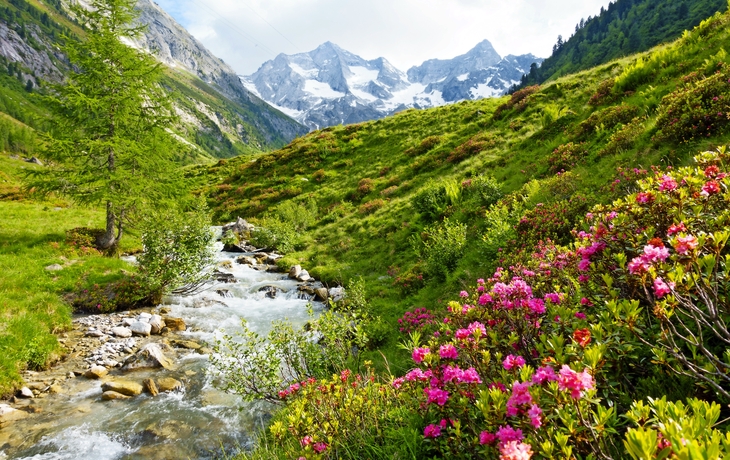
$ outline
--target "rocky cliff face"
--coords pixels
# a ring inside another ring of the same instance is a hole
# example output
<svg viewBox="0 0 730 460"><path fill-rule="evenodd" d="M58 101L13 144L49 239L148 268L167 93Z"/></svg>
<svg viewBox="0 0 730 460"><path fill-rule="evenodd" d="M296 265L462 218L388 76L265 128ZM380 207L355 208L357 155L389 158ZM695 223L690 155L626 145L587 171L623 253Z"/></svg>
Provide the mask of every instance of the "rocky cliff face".
<svg viewBox="0 0 730 460"><path fill-rule="evenodd" d="M225 96L250 110L262 118L245 120L256 125L265 133L268 142L273 142L277 136L288 141L307 131L303 127L283 114L279 113L245 88L234 70L223 61L215 56L154 2L150 0L138 0L137 8L140 12L139 21L147 26L147 30L141 38L135 41L135 45L151 51L163 62L173 68L180 68L192 73L205 82L216 88Z"/></svg>
<svg viewBox="0 0 730 460"><path fill-rule="evenodd" d="M486 39L466 54L450 60L430 60L404 73L393 66L384 58L367 61L329 42L308 53L289 55L282 54L267 62L255 73L242 79L246 87L266 101L313 129L340 124L354 123L380 118L410 107L427 108L463 100L502 95L528 71L531 64L543 61L531 55L501 57Z"/></svg>

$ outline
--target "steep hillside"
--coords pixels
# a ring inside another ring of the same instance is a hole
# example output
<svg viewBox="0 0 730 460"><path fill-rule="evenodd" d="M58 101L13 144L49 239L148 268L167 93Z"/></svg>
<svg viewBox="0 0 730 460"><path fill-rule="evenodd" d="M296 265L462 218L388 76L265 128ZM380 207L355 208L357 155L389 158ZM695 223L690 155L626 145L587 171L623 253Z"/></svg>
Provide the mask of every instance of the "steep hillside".
<svg viewBox="0 0 730 460"><path fill-rule="evenodd" d="M627 191L634 178L642 177L652 165L682 165L697 151L710 150L730 141L727 97L730 78L723 47L728 47L730 15L717 15L675 43L538 87L527 88L509 98L468 102L422 111L410 110L379 121L325 129L313 133L253 162L237 158L211 168L191 170L190 176L201 183L209 182L208 193L220 221L238 217L259 218L259 224L270 229L263 241L290 250L282 265L300 263L325 282L336 283L363 275L377 312L391 324L409 306L429 305L466 281L520 257L523 250L546 239L567 243L576 222L594 203L609 202Z"/></svg>
<svg viewBox="0 0 730 460"><path fill-rule="evenodd" d="M220 158L269 150L280 146L308 130L245 90L232 69L216 58L161 10L150 2L142 0L138 6L143 13L140 19L150 26L142 43L134 44L158 52L161 60L170 67L165 84L171 91L180 120L175 132L186 143L191 146L190 151L181 155L181 162L196 162L206 158ZM0 102L0 110L34 129L41 129L46 115L43 99L38 95L46 92L47 83L60 83L69 69L59 47L63 36L82 37L84 33L67 15L60 2L41 3L34 0L0 0L0 83L3 89Z"/></svg>
<svg viewBox="0 0 730 460"><path fill-rule="evenodd" d="M718 11L725 11L728 5L726 0L617 0L609 4L607 9L602 8L599 15L582 20L576 27L575 33L566 41L560 39L554 47L552 55L542 63L541 67L532 69L522 82L522 87L542 82L603 64L620 57L643 51L662 43L676 39L686 30L690 30L706 18Z"/></svg>

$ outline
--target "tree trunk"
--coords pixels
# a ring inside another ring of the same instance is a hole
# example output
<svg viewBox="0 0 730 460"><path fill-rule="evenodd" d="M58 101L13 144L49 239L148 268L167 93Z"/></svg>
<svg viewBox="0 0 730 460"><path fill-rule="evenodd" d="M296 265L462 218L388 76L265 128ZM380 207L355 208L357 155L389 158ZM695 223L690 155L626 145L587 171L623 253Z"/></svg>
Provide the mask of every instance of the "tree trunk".
<svg viewBox="0 0 730 460"><path fill-rule="evenodd" d="M99 235L96 240L97 248L106 251L112 248L118 243L118 239L115 235L115 230L117 229L115 212L114 214L112 203L108 200L107 205L106 228L105 232Z"/></svg>

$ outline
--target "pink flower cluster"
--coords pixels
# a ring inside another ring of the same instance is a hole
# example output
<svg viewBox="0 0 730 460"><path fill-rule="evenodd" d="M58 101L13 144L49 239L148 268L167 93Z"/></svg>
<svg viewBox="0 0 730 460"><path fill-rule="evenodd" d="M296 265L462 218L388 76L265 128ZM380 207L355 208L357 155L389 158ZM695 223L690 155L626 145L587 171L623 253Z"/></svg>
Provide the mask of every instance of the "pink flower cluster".
<svg viewBox="0 0 730 460"><path fill-rule="evenodd" d="M558 386L560 390L570 392L572 398L577 399L583 396L584 392L587 390L593 389L594 385L593 377L585 370L579 373L572 370L568 365L563 365L558 376Z"/></svg>
<svg viewBox="0 0 730 460"><path fill-rule="evenodd" d="M663 175L659 187L659 191L667 192L672 191L678 188L678 184L671 176Z"/></svg>
<svg viewBox="0 0 730 460"><path fill-rule="evenodd" d="M302 388L317 382L314 378L310 378L306 380L301 382L291 384L287 389L279 391L278 395L280 399L286 399L287 397L296 393Z"/></svg>
<svg viewBox="0 0 730 460"><path fill-rule="evenodd" d="M506 415L510 417L517 416L520 412L520 406L531 405L533 402L533 398L529 391L531 384L530 382L521 383L517 382L513 382L512 393L507 403Z"/></svg>
<svg viewBox="0 0 730 460"><path fill-rule="evenodd" d="M426 355L430 353L430 348L426 347L415 348L412 354L412 359L417 363L422 363Z"/></svg>
<svg viewBox="0 0 730 460"><path fill-rule="evenodd" d="M629 271L632 274L639 274L647 272L654 263L658 261L664 262L669 256L669 250L662 246L659 247L651 245L646 245L642 255L634 258L628 265Z"/></svg>
<svg viewBox="0 0 730 460"><path fill-rule="evenodd" d="M453 344L445 344L440 346L439 352L439 356L443 359L458 359L458 352L456 348Z"/></svg>
<svg viewBox="0 0 730 460"><path fill-rule="evenodd" d="M691 235L684 237L680 236L675 239L673 245L678 254L685 255L691 251L697 248L698 244L697 238Z"/></svg>
<svg viewBox="0 0 730 460"><path fill-rule="evenodd" d="M515 441L511 441L500 445L500 460L530 460L533 454L530 444Z"/></svg>
<svg viewBox="0 0 730 460"><path fill-rule="evenodd" d="M517 356L510 354L504 359L503 364L504 369L511 370L515 368L519 369L525 365L525 359L521 356Z"/></svg>
<svg viewBox="0 0 730 460"><path fill-rule="evenodd" d="M675 287L675 283L671 282L667 284L661 277L657 277L654 281L653 286L655 294L657 298L662 298L671 293L671 292Z"/></svg>
<svg viewBox="0 0 730 460"><path fill-rule="evenodd" d="M465 329L460 329L456 331L455 336L457 339L461 340L484 337L486 336L486 327L481 323L477 322L473 322Z"/></svg>
<svg viewBox="0 0 730 460"><path fill-rule="evenodd" d="M449 398L449 393L446 391L438 388L428 387L423 390L427 397L427 404L437 403L440 407L445 405Z"/></svg>
<svg viewBox="0 0 730 460"><path fill-rule="evenodd" d="M443 369L443 382L470 384L481 384L482 381L476 370L472 367L465 370L450 365Z"/></svg>

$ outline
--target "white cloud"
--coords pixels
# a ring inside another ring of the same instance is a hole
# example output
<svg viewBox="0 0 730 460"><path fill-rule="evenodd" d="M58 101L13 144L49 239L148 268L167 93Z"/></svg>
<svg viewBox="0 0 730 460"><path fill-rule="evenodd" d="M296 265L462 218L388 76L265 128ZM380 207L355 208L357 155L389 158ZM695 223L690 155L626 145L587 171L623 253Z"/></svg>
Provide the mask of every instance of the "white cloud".
<svg viewBox="0 0 730 460"><path fill-rule="evenodd" d="M609 0L334 0L156 0L159 4L211 50L242 74L251 74L264 62L279 53L290 54L312 50L325 41L331 41L346 49L367 59L385 57L403 71L430 58L450 58L464 53L486 37L501 55L532 53L543 58L549 55L558 35L570 36L580 19L597 15L601 7L608 5Z"/></svg>

